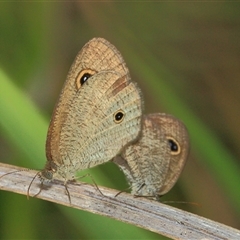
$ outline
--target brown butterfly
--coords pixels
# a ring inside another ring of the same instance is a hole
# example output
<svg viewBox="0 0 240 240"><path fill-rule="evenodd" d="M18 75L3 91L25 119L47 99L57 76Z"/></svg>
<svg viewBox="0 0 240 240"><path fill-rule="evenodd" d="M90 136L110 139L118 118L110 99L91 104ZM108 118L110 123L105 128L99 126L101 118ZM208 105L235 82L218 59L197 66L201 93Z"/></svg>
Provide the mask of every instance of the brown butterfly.
<svg viewBox="0 0 240 240"><path fill-rule="evenodd" d="M189 140L188 133L182 122L170 115L157 113L155 114L150 114L143 117L143 127L142 134L139 140L135 143L130 144L124 148L123 152L118 156L114 158L113 162L117 164L122 170L126 176L131 188L131 193L137 196L147 196L156 199L160 196L165 194L173 187L180 175L186 162L189 150Z"/></svg>
<svg viewBox="0 0 240 240"><path fill-rule="evenodd" d="M83 169L90 168L108 161L118 154L126 144L135 140L139 135L141 128L142 106L142 99L140 91L136 84L131 81L128 69L121 55L115 47L105 39L99 38L94 38L87 43L78 54L69 72L58 102L53 113L47 136L46 147L47 162L40 174L42 181L57 178L66 181L73 179L76 172Z"/></svg>

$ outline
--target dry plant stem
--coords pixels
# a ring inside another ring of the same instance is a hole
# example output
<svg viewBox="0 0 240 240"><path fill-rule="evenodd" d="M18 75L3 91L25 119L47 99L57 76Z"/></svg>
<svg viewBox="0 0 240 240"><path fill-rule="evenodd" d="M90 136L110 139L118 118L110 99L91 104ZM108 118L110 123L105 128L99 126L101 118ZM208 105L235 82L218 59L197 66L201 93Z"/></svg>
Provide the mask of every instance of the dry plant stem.
<svg viewBox="0 0 240 240"><path fill-rule="evenodd" d="M84 183L79 182L75 183L70 183L67 185L71 198L71 205L70 203L63 182L57 181L53 181L49 188L43 189L37 197L38 198L53 202L74 208L83 210L109 217L158 233L173 239L240 239L240 231L236 229L227 226L173 207L154 201L143 198L134 198L131 194L123 193L115 197L118 191L102 187L98 187L104 196L94 186ZM37 172L33 170L26 171L22 168L4 164L0 164L0 184L0 189L26 195L29 184ZM31 197L39 191L40 181L36 178L31 187L30 192ZM21 171L10 174L1 177L5 174L17 170Z"/></svg>

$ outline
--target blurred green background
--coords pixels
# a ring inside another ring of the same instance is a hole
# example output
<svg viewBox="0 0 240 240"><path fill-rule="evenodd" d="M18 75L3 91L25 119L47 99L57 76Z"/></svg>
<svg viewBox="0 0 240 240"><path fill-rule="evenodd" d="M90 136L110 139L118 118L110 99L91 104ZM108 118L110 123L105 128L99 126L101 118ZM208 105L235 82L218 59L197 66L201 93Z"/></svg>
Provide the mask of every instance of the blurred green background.
<svg viewBox="0 0 240 240"><path fill-rule="evenodd" d="M145 112L166 112L174 115L183 121L189 130L191 138L191 150L188 162L177 184L162 200L197 202L200 206L174 203L173 206L189 211L236 228L240 228L240 149L238 145L240 138L239 120L240 116L240 17L239 12L240 3L228 2L210 3L192 2L151 2L99 2L89 3L68 1L60 3L52 2L0 3L0 161L33 169L42 169L45 163L45 143L48 124L55 104L69 69L77 53L86 42L94 37L104 37L116 46L123 56L130 70L132 79L140 84L145 100ZM0 239L94 239L167 239L159 235L107 218L32 198L28 201L26 196L0 191ZM128 187L124 176L114 164L108 163L84 172L91 172L97 184L122 190Z"/></svg>

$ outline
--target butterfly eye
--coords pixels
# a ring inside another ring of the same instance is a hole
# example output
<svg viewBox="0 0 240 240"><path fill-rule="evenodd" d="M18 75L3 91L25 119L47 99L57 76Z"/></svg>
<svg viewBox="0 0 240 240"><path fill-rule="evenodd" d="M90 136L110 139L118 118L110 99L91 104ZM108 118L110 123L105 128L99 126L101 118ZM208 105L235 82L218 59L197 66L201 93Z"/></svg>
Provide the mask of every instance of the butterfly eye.
<svg viewBox="0 0 240 240"><path fill-rule="evenodd" d="M76 87L78 91L82 85L93 75L97 72L96 71L89 69L84 69L86 70L82 70L78 75L76 79Z"/></svg>
<svg viewBox="0 0 240 240"><path fill-rule="evenodd" d="M117 123L121 123L123 121L125 114L123 111L124 110L118 110L118 111L114 113L114 122Z"/></svg>
<svg viewBox="0 0 240 240"><path fill-rule="evenodd" d="M179 144L174 138L170 137L167 138L170 149L172 155L178 155L180 153L181 149Z"/></svg>

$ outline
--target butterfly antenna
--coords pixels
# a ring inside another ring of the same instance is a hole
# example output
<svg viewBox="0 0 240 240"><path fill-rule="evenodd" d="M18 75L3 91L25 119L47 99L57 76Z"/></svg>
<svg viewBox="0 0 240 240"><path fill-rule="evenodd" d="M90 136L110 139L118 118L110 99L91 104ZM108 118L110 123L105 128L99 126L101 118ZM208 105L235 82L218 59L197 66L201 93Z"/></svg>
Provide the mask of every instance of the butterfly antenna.
<svg viewBox="0 0 240 240"><path fill-rule="evenodd" d="M33 169L23 169L21 170L17 170L6 173L1 176L0 175L0 179L5 176L8 175L13 174L17 172L29 171Z"/></svg>

